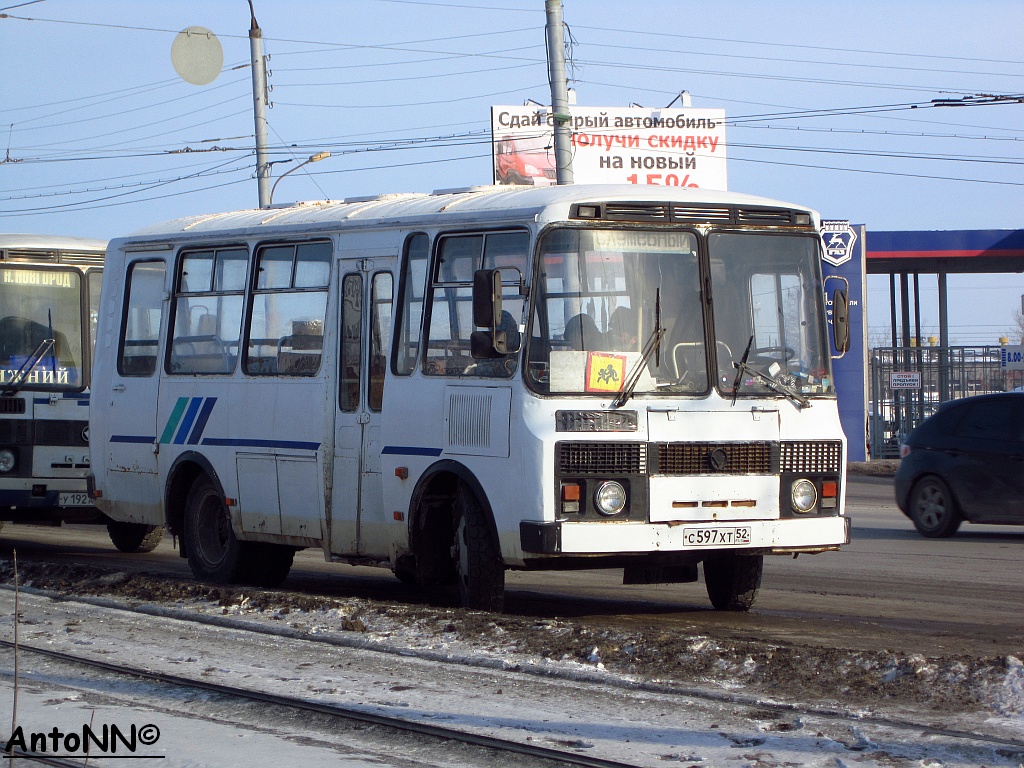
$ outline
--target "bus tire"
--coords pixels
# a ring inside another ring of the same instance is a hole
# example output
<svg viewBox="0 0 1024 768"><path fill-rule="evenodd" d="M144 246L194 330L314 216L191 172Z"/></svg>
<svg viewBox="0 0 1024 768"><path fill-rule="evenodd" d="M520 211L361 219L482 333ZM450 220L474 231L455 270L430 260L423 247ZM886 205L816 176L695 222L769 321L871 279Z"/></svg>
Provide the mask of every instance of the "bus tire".
<svg viewBox="0 0 1024 768"><path fill-rule="evenodd" d="M111 541L118 550L125 553L147 553L153 551L162 540L164 529L160 526L126 522L110 521L106 527Z"/></svg>
<svg viewBox="0 0 1024 768"><path fill-rule="evenodd" d="M723 611L747 611L754 603L763 573L763 555L744 556L733 553L726 553L717 557L703 561L703 566L706 590L715 609Z"/></svg>
<svg viewBox="0 0 1024 768"><path fill-rule="evenodd" d="M189 566L196 579L219 584L234 583L243 580L246 575L248 548L236 538L231 526L230 512L214 482L205 474L199 476L190 488L186 501L184 535Z"/></svg>
<svg viewBox="0 0 1024 768"><path fill-rule="evenodd" d="M503 608L504 592L504 564L501 557L500 548L490 527L485 513L472 490L464 484L460 484L456 499L455 541L452 550L453 561L462 606L468 609L501 612Z"/></svg>
<svg viewBox="0 0 1024 768"><path fill-rule="evenodd" d="M243 578L245 582L260 587L273 588L281 585L287 577L291 569L296 551L294 547L269 543L254 543L248 542L242 544L246 557L246 561Z"/></svg>

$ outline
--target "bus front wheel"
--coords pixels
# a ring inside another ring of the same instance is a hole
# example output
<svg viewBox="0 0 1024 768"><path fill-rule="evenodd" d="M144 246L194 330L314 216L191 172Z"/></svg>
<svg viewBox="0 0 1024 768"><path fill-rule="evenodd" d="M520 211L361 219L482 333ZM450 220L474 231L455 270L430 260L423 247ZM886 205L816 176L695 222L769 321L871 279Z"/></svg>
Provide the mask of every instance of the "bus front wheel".
<svg viewBox="0 0 1024 768"><path fill-rule="evenodd" d="M456 502L455 538L452 553L462 606L471 609L498 612L503 610L504 588L504 564L501 557L499 545L490 527L485 513L472 491L462 484L458 491Z"/></svg>
<svg viewBox="0 0 1024 768"><path fill-rule="evenodd" d="M754 603L763 573L763 556L742 556L735 553L726 553L712 559L704 560L703 565L706 590L713 606L718 610L729 611L747 611Z"/></svg>
<svg viewBox="0 0 1024 768"><path fill-rule="evenodd" d="M212 480L204 475L196 479L187 496L185 515L185 541L189 566L194 576L199 580L222 584L240 581L245 565L245 546L235 536L231 526L230 511Z"/></svg>
<svg viewBox="0 0 1024 768"><path fill-rule="evenodd" d="M162 540L164 529L160 526L126 522L111 521L106 524L108 534L113 544L119 551L127 553L147 553L153 551Z"/></svg>

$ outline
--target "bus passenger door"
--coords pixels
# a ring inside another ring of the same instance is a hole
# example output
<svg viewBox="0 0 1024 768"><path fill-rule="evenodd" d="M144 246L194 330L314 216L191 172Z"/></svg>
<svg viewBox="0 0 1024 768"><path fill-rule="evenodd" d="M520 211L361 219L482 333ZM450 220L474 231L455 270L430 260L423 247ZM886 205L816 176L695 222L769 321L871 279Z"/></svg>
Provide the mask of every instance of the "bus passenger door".
<svg viewBox="0 0 1024 768"><path fill-rule="evenodd" d="M93 403L102 400L103 418L95 421L106 428L107 435L95 435L94 442L106 446L106 487L103 495L112 506L124 505L125 513L120 519L138 518L136 522L162 525L161 496L157 465L158 432L157 415L159 380L159 349L165 297L165 264L161 261L139 261L128 266L126 284L127 299L123 304L126 315L115 324L121 331L117 350L104 350L103 355L116 354L116 365L105 366L110 373L109 381L94 381Z"/></svg>
<svg viewBox="0 0 1024 768"><path fill-rule="evenodd" d="M381 412L392 309L393 281L392 272L377 269L382 261L363 261L364 272L349 272L341 275L340 347L332 497L330 513L330 550L332 554L345 555L354 554L385 557L389 554L383 512L383 493L381 473Z"/></svg>

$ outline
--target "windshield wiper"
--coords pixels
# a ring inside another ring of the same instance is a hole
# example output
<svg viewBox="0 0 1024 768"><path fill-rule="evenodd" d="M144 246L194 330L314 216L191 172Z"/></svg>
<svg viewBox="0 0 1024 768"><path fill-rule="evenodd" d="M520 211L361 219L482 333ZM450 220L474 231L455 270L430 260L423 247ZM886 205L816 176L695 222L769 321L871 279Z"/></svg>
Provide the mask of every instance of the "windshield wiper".
<svg viewBox="0 0 1024 768"><path fill-rule="evenodd" d="M0 392L0 396L6 397L10 397L16 394L20 389L28 375L42 359L44 355L55 347L55 338L43 339L16 373L10 385Z"/></svg>
<svg viewBox="0 0 1024 768"><path fill-rule="evenodd" d="M749 339L744 352L739 363L733 363L735 368L737 369L737 373L734 379L732 404L735 405L741 379L754 339L754 334Z"/></svg>
<svg viewBox="0 0 1024 768"><path fill-rule="evenodd" d="M752 374L774 391L789 398L802 408L811 406L810 400L802 395L793 388L757 370L746 363L746 354L743 359L738 363L733 363L738 370L737 377L737 383L741 373L746 372ZM736 395L736 389L734 389L734 403Z"/></svg>
<svg viewBox="0 0 1024 768"><path fill-rule="evenodd" d="M650 358L660 347L660 343L667 329L656 326L644 346L641 356L632 367L625 379L623 388L612 403L613 408L621 407L631 398L646 365Z"/></svg>

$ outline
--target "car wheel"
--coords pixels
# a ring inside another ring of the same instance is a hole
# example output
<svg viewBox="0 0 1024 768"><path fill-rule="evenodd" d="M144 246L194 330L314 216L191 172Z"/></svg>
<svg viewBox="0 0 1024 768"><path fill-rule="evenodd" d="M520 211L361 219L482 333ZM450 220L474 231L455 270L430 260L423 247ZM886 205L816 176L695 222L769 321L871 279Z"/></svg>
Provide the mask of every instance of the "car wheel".
<svg viewBox="0 0 1024 768"><path fill-rule="evenodd" d="M952 495L947 485L937 477L931 476L919 480L912 489L909 502L910 517L919 533L928 538L942 538L952 536L960 526L962 519Z"/></svg>
<svg viewBox="0 0 1024 768"><path fill-rule="evenodd" d="M713 606L719 611L747 611L754 603L763 573L763 555L743 556L732 553L727 553L717 557L703 561L703 566L706 590Z"/></svg>

